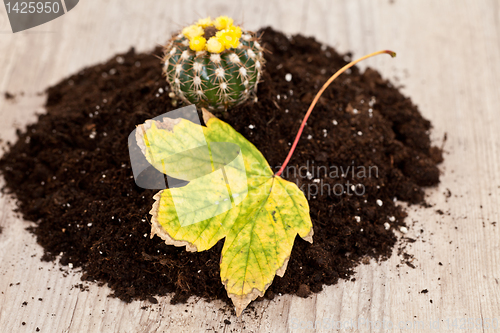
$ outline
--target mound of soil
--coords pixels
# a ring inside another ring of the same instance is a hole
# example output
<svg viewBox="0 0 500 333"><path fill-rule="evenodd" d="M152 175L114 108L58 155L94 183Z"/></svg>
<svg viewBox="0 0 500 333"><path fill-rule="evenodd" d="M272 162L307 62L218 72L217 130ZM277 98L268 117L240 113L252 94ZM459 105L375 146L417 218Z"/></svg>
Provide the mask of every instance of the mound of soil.
<svg viewBox="0 0 500 333"><path fill-rule="evenodd" d="M149 211L156 191L141 189L135 185L128 155L127 137L136 125L178 107L169 95L170 90L161 74L161 48L138 54L133 50L113 57L108 61L82 70L47 90L46 114L40 115L37 123L28 126L26 131L18 131L18 142L9 146L0 162L0 170L6 180L6 189L15 195L20 213L28 220L37 222L32 231L45 251L45 260L52 260L61 252L60 264L83 268L83 279L108 284L116 297L128 302L134 299L151 299L155 295L174 293L173 303L183 301L193 294L209 299L228 299L219 277L219 260L223 240L209 251L193 253L165 244L157 237L150 239ZM415 105L372 68L362 73L355 66L350 72L342 75L326 90L311 116L284 177L298 184L308 196L314 229L314 245L297 238L284 278L276 277L266 294L270 299L277 293L294 293L305 296L339 280L350 278L359 263L369 257L384 259L390 256L407 214L396 203L396 199L421 204L424 199L423 187L439 184L439 171L436 165L442 160L440 149L431 146L429 136L430 122L422 117ZM284 160L308 106L323 83L350 59L350 54L342 55L310 38L299 35L288 37L270 28L262 29L267 63L263 79L258 88L258 102L251 101L219 116L256 145L276 170Z"/></svg>

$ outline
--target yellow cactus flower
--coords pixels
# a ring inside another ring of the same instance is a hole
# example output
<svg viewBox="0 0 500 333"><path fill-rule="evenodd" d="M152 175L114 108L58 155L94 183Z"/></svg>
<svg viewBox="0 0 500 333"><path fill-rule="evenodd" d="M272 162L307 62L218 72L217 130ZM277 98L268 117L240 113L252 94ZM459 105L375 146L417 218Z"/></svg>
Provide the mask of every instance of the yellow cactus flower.
<svg viewBox="0 0 500 333"><path fill-rule="evenodd" d="M233 25L233 19L226 16L219 16L214 20L214 24L215 26L218 30L222 30L228 28Z"/></svg>
<svg viewBox="0 0 500 333"><path fill-rule="evenodd" d="M200 36L204 34L204 30L201 26L195 25L191 25L187 27L186 27L182 30L182 34L190 40L195 37L196 37Z"/></svg>
<svg viewBox="0 0 500 333"><path fill-rule="evenodd" d="M206 28L206 27L214 25L210 17L206 17L208 18L200 19L198 20L196 24L199 26L203 27L201 28Z"/></svg>
<svg viewBox="0 0 500 333"><path fill-rule="evenodd" d="M227 29L228 30L234 32L236 36L237 39L241 38L242 33L242 29L238 26L232 26Z"/></svg>
<svg viewBox="0 0 500 333"><path fill-rule="evenodd" d="M203 37L201 36L197 36L193 38L190 41L189 46L190 44L190 49L194 51L201 51L205 49L206 41L207 40Z"/></svg>
<svg viewBox="0 0 500 333"><path fill-rule="evenodd" d="M223 43L219 40L219 38L215 36L213 37L211 37L206 44L207 50L212 53L219 53L225 50Z"/></svg>
<svg viewBox="0 0 500 333"><path fill-rule="evenodd" d="M216 36L219 40L224 46L226 48L236 48L239 44L239 39L234 31L228 30L221 30L216 33Z"/></svg>

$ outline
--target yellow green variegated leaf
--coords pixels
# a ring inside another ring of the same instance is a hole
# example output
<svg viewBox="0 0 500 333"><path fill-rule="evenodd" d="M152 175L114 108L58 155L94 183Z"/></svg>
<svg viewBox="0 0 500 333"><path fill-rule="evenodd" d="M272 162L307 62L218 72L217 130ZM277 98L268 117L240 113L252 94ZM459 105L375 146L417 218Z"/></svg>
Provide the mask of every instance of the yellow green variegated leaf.
<svg viewBox="0 0 500 333"><path fill-rule="evenodd" d="M202 128L185 119L176 119L164 118L163 121L148 120L142 125L137 128L136 135L137 142L148 162L161 172L167 174L172 177L188 181L212 172L211 167L209 152Z"/></svg>
<svg viewBox="0 0 500 333"><path fill-rule="evenodd" d="M313 232L308 203L304 195L296 185L274 175L263 155L247 140L229 125L204 111L206 127L195 124L186 119L157 121L149 121L139 127L137 138L138 143L149 162L159 170L170 176L191 181L182 187L163 190L156 194L152 211L152 237L157 234L168 244L185 247L190 251L201 251L209 249L221 239L225 238L220 265L221 280L236 308L237 316L254 299L264 294L276 275L283 276L288 262L296 235L312 243ZM185 153L194 149L199 151ZM208 154L201 153L204 148Z"/></svg>

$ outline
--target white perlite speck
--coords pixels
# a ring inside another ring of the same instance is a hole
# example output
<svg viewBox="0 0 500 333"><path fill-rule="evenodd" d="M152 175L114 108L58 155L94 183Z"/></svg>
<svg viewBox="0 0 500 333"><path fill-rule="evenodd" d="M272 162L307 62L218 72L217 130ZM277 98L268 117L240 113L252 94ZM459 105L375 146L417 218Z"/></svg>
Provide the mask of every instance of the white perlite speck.
<svg viewBox="0 0 500 333"><path fill-rule="evenodd" d="M335 120L332 121L333 125L338 125L338 122Z"/></svg>
<svg viewBox="0 0 500 333"><path fill-rule="evenodd" d="M376 201L377 205L382 206L383 204L382 200L378 199Z"/></svg>
<svg viewBox="0 0 500 333"><path fill-rule="evenodd" d="M400 229L401 233L406 234L408 231L409 230L405 227L404 226L400 227Z"/></svg>
<svg viewBox="0 0 500 333"><path fill-rule="evenodd" d="M307 138L308 140L312 139L312 135L308 135Z"/></svg>
<svg viewBox="0 0 500 333"><path fill-rule="evenodd" d="M287 73L285 76L285 80L288 82L290 82L292 79L292 75L291 73Z"/></svg>
<svg viewBox="0 0 500 333"><path fill-rule="evenodd" d="M384 226L385 230L389 230L390 228L390 224L386 222L385 221Z"/></svg>
<svg viewBox="0 0 500 333"><path fill-rule="evenodd" d="M358 222L358 224L361 220L362 219L358 216L353 217L355 218L356 222Z"/></svg>
<svg viewBox="0 0 500 333"><path fill-rule="evenodd" d="M247 127L249 127L249 129L254 129L255 127L255 125L251 124Z"/></svg>
<svg viewBox="0 0 500 333"><path fill-rule="evenodd" d="M308 171L307 170L306 176L309 180L313 178L312 174Z"/></svg>
<svg viewBox="0 0 500 333"><path fill-rule="evenodd" d="M389 219L389 221L393 222L397 219L393 216L390 216Z"/></svg>

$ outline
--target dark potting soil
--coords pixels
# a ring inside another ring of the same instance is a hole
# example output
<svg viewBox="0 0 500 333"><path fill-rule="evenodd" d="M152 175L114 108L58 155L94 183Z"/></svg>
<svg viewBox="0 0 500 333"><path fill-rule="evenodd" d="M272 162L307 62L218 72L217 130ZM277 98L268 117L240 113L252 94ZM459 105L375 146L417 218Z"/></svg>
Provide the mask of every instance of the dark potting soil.
<svg viewBox="0 0 500 333"><path fill-rule="evenodd" d="M61 252L60 263L83 268L83 280L107 283L116 297L128 302L134 299L155 299L151 296L173 293L172 303L184 301L193 294L209 299L228 299L219 277L219 260L223 240L210 250L197 253L166 245L157 237L150 239L149 211L156 191L140 189L133 181L126 138L136 125L175 108L160 65L161 48L151 52L138 54L133 51L115 56L105 63L86 68L48 89L46 113L24 131L18 131L18 141L9 146L0 162L0 169L6 181L6 189L15 195L20 213L28 220L35 221L37 225L31 229L45 250L44 260L53 260ZM407 215L394 199L421 204L424 199L424 187L439 183L438 163L442 160L440 149L431 146L429 136L430 122L422 117L415 105L376 71L368 68L363 74L355 66L351 71L340 76L324 93L312 114L284 177L298 184L308 197L314 229L314 241L312 245L297 237L285 277L276 277L265 296L271 298L278 293L294 293L305 296L339 280L351 278L356 266L368 258L384 259L390 256ZM324 82L350 59L350 54L342 55L310 38L297 35L290 38L267 27L262 30L267 62L265 72L258 88L258 102L249 102L219 116L256 145L275 169L285 158L307 108Z"/></svg>

